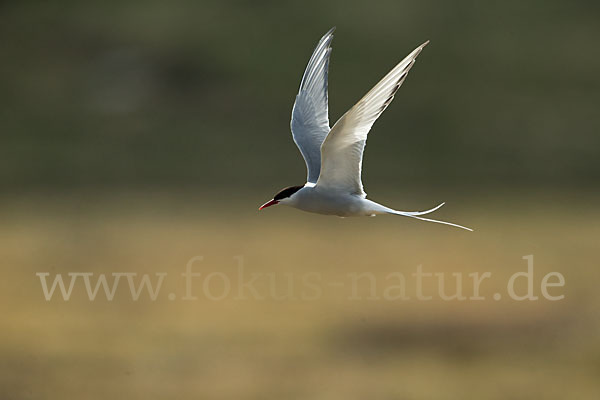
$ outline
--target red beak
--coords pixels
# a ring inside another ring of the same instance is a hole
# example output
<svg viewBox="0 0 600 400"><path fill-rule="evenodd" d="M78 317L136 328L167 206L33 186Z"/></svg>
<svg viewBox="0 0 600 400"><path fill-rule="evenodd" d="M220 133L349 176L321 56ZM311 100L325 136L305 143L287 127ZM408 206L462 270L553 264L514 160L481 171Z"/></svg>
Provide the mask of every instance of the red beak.
<svg viewBox="0 0 600 400"><path fill-rule="evenodd" d="M273 199L267 202L260 207L259 210L263 210L262 209L270 206L275 205L279 203L278 201Z"/></svg>

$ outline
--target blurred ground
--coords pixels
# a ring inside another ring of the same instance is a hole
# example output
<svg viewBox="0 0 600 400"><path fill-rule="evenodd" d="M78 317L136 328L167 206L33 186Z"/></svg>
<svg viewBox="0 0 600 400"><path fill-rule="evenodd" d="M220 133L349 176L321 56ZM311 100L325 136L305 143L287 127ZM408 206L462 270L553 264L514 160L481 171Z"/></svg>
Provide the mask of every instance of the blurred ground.
<svg viewBox="0 0 600 400"><path fill-rule="evenodd" d="M248 194L248 200L220 203L199 195L174 196L156 193L109 195L92 193L76 196L49 196L5 199L1 206L0 251L4 267L0 290L0 397L4 399L146 399L150 398L279 399L283 398L352 399L377 398L420 399L566 399L598 399L600 359L597 256L599 231L596 195L575 201L569 196L537 193L532 199L491 203L462 199L446 206L439 216L477 228L474 233L395 217L347 219L321 217L276 207L260 213L255 210L262 198ZM371 272L380 280L392 272L411 274L420 263L429 272L492 272L485 301L427 301L348 300L348 291L324 285L323 295L315 300L206 299L201 284L194 283L195 302L180 300L184 289L179 277L189 259L200 254L206 258L193 269L202 273L221 272L232 277L236 275L234 256L243 255L245 273L273 273L283 281L288 274L322 273L324 283L337 281L349 272ZM45 301L35 272L170 273L156 302L143 295L137 303L120 289L111 303L101 295L89 302L81 286L75 288L71 299ZM527 269L522 255L535 255L535 286L539 296L539 282L544 273L555 270L565 275L564 301L494 301L489 294L503 291L510 274ZM392 197L391 204L406 204L409 209L431 206L426 200ZM178 298L171 302L165 295L173 290Z"/></svg>

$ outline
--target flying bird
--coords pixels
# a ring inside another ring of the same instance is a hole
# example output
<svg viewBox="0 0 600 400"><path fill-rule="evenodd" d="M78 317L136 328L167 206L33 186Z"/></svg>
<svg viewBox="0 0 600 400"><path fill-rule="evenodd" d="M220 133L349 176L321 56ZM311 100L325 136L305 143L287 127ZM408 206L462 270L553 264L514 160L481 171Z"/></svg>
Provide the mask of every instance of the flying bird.
<svg viewBox="0 0 600 400"><path fill-rule="evenodd" d="M344 217L351 216L374 216L380 214L392 214L449 225L472 231L472 229L452 223L422 217L439 209L444 203L425 211L399 211L385 206L368 199L364 190L361 178L362 160L368 133L374 123L392 101L396 93L406 78L416 59L428 42L423 43L398 64L357 103L349 110L330 128L328 113L328 70L334 27L321 38L310 59L304 73L292 112L291 125L292 136L304 159L307 167L307 181L304 185L287 187L278 192L272 199L261 206L259 210L278 204L286 205L308 212Z"/></svg>

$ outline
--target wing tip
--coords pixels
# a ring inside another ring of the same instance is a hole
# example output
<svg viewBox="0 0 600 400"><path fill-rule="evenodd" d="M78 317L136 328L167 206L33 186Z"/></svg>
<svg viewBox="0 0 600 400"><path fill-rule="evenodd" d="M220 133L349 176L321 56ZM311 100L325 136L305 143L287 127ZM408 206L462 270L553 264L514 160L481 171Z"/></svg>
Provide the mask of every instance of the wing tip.
<svg viewBox="0 0 600 400"><path fill-rule="evenodd" d="M411 55L413 60L417 58L418 56L422 51L430 42L429 40L426 41L415 49L412 54L408 56L410 57Z"/></svg>
<svg viewBox="0 0 600 400"><path fill-rule="evenodd" d="M334 35L333 35L336 29L336 26L334 26L321 37L320 42L321 43L328 41L327 46L328 47L329 47Z"/></svg>

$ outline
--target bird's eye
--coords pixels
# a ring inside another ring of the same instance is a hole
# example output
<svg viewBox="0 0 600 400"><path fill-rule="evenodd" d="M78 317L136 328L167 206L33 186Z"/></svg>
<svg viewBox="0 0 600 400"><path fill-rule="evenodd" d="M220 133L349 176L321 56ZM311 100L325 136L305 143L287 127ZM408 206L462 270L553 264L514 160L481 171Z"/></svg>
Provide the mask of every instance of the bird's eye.
<svg viewBox="0 0 600 400"><path fill-rule="evenodd" d="M279 200L290 197L292 195L303 187L304 186L292 186L283 189L274 196L274 200Z"/></svg>

